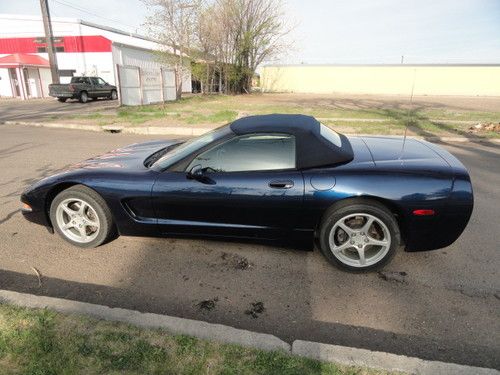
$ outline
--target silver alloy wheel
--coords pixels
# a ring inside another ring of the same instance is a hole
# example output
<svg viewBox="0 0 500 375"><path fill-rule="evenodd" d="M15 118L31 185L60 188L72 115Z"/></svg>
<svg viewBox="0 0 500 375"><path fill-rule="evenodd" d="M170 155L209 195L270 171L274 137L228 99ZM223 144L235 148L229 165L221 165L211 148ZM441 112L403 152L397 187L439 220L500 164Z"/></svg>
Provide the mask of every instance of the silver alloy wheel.
<svg viewBox="0 0 500 375"><path fill-rule="evenodd" d="M100 224L98 216L94 208L87 202L78 198L69 198L64 200L57 206L56 213L56 218L57 224L62 233L68 238L73 241L81 243L88 243L94 240L99 235Z"/></svg>
<svg viewBox="0 0 500 375"><path fill-rule="evenodd" d="M88 96L86 92L82 92L80 95L81 101L84 103L88 101Z"/></svg>
<svg viewBox="0 0 500 375"><path fill-rule="evenodd" d="M382 260L389 250L391 246L391 236L388 227L378 218L372 215L365 213L356 213L345 216L336 222L331 229L329 235L329 246L332 253L339 261L352 267L367 267L375 264Z"/></svg>
<svg viewBox="0 0 500 375"><path fill-rule="evenodd" d="M113 90L111 93L111 98L112 100L116 100L117 98L117 92Z"/></svg>

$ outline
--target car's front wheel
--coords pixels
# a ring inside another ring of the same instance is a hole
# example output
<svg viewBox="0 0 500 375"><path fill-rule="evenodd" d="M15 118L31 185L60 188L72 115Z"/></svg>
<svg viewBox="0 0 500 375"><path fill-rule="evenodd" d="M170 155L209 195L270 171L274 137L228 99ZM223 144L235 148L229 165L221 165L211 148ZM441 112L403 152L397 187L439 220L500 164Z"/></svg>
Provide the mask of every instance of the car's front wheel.
<svg viewBox="0 0 500 375"><path fill-rule="evenodd" d="M118 97L116 90L112 90L109 98L111 99L109 100L116 100Z"/></svg>
<svg viewBox="0 0 500 375"><path fill-rule="evenodd" d="M351 271L366 271L380 268L388 262L394 255L400 243L400 233L397 221L392 213L385 207L377 202L367 202L363 201L331 208L325 215L320 230L320 248L325 257L333 264L343 269Z"/></svg>
<svg viewBox="0 0 500 375"><path fill-rule="evenodd" d="M76 185L63 191L56 196L52 202L50 208L50 219L55 230L63 239L76 246L86 248L96 247L104 243L111 238L114 232L114 226L111 213L106 203L98 193L91 189L82 185Z"/></svg>

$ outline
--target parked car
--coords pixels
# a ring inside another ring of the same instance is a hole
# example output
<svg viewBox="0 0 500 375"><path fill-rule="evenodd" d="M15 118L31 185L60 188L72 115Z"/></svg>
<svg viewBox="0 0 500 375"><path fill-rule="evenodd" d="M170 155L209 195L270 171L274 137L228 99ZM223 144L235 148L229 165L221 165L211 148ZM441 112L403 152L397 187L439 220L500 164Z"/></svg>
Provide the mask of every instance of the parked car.
<svg viewBox="0 0 500 375"><path fill-rule="evenodd" d="M70 84L49 84L49 95L57 98L60 102L64 102L68 99L78 99L80 102L85 103L90 99L103 98L107 98L115 101L118 98L116 86L109 84L99 77L72 77Z"/></svg>
<svg viewBox="0 0 500 375"><path fill-rule="evenodd" d="M367 270L380 267L389 261L402 243L407 251L432 250L448 246L458 238L466 226L473 210L473 192L469 175L462 163L444 149L422 140L382 137L349 137L337 133L312 117L300 115L266 115L243 118L188 141L155 141L130 145L80 163L34 184L22 194L23 214L28 220L47 226L73 245L86 248L99 246L117 235L148 236L197 236L276 240L307 244L311 249L316 239L323 254L330 262L347 270Z"/></svg>

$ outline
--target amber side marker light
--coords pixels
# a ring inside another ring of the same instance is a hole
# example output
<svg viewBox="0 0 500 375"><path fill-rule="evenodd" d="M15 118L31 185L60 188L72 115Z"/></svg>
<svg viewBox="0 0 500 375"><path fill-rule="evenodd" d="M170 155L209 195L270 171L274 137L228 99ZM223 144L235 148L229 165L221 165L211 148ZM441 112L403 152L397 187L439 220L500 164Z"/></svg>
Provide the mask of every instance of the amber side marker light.
<svg viewBox="0 0 500 375"><path fill-rule="evenodd" d="M417 209L413 211L413 215L418 216L430 216L435 215L435 211L431 209Z"/></svg>
<svg viewBox="0 0 500 375"><path fill-rule="evenodd" d="M30 212L32 211L32 207L29 205L25 203L23 203L22 206L22 210L25 211Z"/></svg>

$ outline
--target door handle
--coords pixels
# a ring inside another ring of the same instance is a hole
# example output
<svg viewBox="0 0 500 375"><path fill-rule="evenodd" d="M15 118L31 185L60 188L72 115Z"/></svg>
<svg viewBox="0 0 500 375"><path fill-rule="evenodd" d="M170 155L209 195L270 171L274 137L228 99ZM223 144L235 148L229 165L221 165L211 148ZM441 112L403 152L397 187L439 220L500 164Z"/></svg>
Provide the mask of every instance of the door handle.
<svg viewBox="0 0 500 375"><path fill-rule="evenodd" d="M289 189L293 187L294 185L293 181L289 180L281 180L277 181L272 181L269 183L269 187L279 189Z"/></svg>

